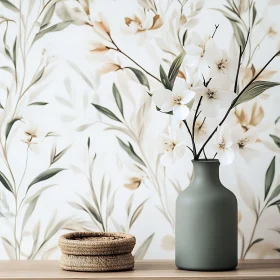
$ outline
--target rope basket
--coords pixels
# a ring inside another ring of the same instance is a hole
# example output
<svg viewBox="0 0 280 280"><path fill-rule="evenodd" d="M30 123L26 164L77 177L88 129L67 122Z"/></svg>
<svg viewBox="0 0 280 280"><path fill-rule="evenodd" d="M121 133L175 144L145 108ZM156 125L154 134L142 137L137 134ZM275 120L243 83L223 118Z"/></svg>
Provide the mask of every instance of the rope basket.
<svg viewBox="0 0 280 280"><path fill-rule="evenodd" d="M128 270L134 268L134 259L131 253L135 245L136 241L135 237L133 235L122 233L84 232L76 232L63 235L59 238L59 245L62 252L62 256L60 262L61 268L66 270L81 271L109 271Z"/></svg>

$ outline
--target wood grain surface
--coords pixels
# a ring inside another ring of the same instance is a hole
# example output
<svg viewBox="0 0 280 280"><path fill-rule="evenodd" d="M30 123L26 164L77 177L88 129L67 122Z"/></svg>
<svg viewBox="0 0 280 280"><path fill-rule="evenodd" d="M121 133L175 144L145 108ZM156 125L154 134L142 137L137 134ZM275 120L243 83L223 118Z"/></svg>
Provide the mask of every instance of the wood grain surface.
<svg viewBox="0 0 280 280"><path fill-rule="evenodd" d="M0 261L0 280L10 280L14 279L18 280L22 279L27 280L68 279L97 279L148 279L156 280L163 279L165 280L170 279L203 280L201 279L222 280L253 280L261 280L280 279L280 260L251 260L241 261L237 269L233 271L221 272L205 272L185 271L177 269L173 261L164 261L147 260L136 262L135 268L133 271L100 273L76 272L63 271L59 266L59 261Z"/></svg>

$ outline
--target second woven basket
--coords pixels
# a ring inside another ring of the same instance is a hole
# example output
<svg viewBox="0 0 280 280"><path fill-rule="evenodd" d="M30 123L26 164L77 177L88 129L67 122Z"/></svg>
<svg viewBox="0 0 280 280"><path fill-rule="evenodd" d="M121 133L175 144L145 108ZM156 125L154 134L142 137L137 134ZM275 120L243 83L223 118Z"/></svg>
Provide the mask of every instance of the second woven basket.
<svg viewBox="0 0 280 280"><path fill-rule="evenodd" d="M135 245L136 241L135 237L133 235L121 233L111 233L89 232L76 232L70 233L61 236L59 240L59 245L62 252L60 263L61 268L65 270L80 271L116 271L133 269L134 265L134 258L131 253Z"/></svg>

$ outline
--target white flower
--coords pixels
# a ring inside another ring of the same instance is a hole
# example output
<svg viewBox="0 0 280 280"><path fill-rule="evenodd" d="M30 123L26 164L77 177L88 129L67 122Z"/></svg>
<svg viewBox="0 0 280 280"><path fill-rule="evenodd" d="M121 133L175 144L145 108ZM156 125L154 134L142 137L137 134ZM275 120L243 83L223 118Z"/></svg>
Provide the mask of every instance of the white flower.
<svg viewBox="0 0 280 280"><path fill-rule="evenodd" d="M217 136L216 141L214 145L214 148L217 152L218 157L221 164L221 165L225 165L230 164L233 162L234 158L234 152L232 146L232 142L230 130L229 126L225 125L221 126L219 126L217 132Z"/></svg>
<svg viewBox="0 0 280 280"><path fill-rule="evenodd" d="M233 147L234 151L240 153L241 157L242 155L246 161L250 161L253 158L258 155L257 151L251 147L256 142L257 138L257 132L255 128L252 128L248 130L244 130L241 126L242 125L238 124L232 129L232 133Z"/></svg>
<svg viewBox="0 0 280 280"><path fill-rule="evenodd" d="M168 130L169 130L169 134L163 134L162 137L161 149L163 152L163 154L160 159L161 163L165 166L175 163L176 161L180 159L186 154L186 150L187 150L185 141L183 137L183 134L181 135L179 130L177 130L174 128L169 127Z"/></svg>
<svg viewBox="0 0 280 280"><path fill-rule="evenodd" d="M30 150L31 150L34 152L38 151L37 150L37 145L42 142L45 136L45 135L41 129L35 123L28 121L23 120L24 124L23 131L23 136L21 140L23 142L29 146Z"/></svg>
<svg viewBox="0 0 280 280"><path fill-rule="evenodd" d="M214 77L210 82L207 87L202 86L195 89L194 89L197 94L198 94L198 98L203 97L201 105L201 107L203 114L207 117L215 117L219 114L220 108L227 108L236 96L236 94L232 91L224 90L226 81L224 80L226 79L221 79L218 77Z"/></svg>
<svg viewBox="0 0 280 280"><path fill-rule="evenodd" d="M205 54L210 47L211 50L214 43L213 39L209 36L202 38L195 32L193 32L185 47L184 48L186 52L189 57L187 59L187 63L191 66L197 66L202 69L205 69L208 65L206 64L208 64L205 58Z"/></svg>
<svg viewBox="0 0 280 280"><path fill-rule="evenodd" d="M192 101L195 95L195 92L188 89L188 85L182 78L177 78L175 81L174 86L172 91L167 89L163 89L155 91L152 98L156 106L160 108L161 112L168 112L173 111L174 116L179 119L182 120L186 119L188 115L190 110L187 105Z"/></svg>
<svg viewBox="0 0 280 280"><path fill-rule="evenodd" d="M229 55L225 50L221 50L217 48L215 44L213 44L209 47L205 56L207 61L208 61L210 69L210 74L213 78L215 76L219 76L222 78L226 78L231 81L234 80L236 73L237 69L237 65L236 60L231 59Z"/></svg>

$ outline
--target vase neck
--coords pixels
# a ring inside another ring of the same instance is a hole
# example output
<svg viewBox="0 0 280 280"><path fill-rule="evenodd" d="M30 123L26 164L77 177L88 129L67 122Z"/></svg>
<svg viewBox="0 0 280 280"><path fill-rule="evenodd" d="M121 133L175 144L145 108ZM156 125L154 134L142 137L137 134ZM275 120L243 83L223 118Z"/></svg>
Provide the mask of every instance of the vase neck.
<svg viewBox="0 0 280 280"><path fill-rule="evenodd" d="M196 186L207 187L207 188L212 187L217 187L221 186L220 180L219 177L219 166L220 164L218 160L210 161L212 160L206 161L193 161L193 165L194 169L193 170L194 174L193 175L193 182Z"/></svg>

